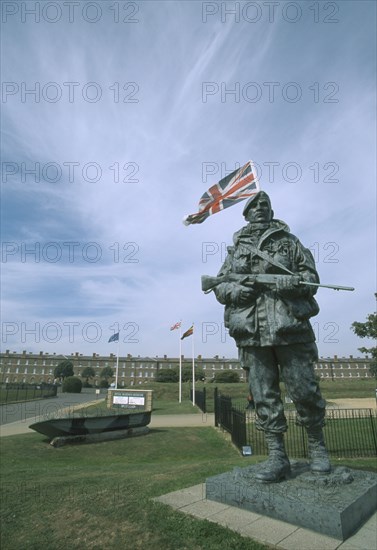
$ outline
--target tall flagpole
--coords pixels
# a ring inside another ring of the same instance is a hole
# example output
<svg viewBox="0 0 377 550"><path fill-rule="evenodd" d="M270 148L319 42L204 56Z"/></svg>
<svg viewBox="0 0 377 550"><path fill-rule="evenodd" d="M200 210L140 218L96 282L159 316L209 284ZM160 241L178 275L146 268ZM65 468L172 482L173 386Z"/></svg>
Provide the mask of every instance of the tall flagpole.
<svg viewBox="0 0 377 550"><path fill-rule="evenodd" d="M181 325L181 321L180 320L179 333L179 403L183 402L182 401L182 343L181 339L182 333Z"/></svg>
<svg viewBox="0 0 377 550"><path fill-rule="evenodd" d="M195 370L194 351L194 335L195 331L194 329L194 325L193 323L192 344L192 377L193 397L193 406L195 406Z"/></svg>
<svg viewBox="0 0 377 550"><path fill-rule="evenodd" d="M118 379L119 361L119 347L120 337L120 333L118 333L118 337L117 352L116 372L115 389L119 388L118 387Z"/></svg>

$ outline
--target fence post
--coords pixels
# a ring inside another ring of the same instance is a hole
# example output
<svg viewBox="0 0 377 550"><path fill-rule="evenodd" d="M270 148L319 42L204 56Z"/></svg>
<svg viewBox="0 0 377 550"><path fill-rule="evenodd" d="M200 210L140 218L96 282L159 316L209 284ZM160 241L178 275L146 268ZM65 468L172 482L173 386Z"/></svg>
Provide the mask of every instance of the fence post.
<svg viewBox="0 0 377 550"><path fill-rule="evenodd" d="M216 386L214 389L214 419L215 427L218 427L219 423L219 419L218 400L218 389Z"/></svg>
<svg viewBox="0 0 377 550"><path fill-rule="evenodd" d="M373 410L369 409L369 417L371 424L371 430L372 436L374 443L375 449L375 453L377 456L377 442L376 437L375 428L372 415L372 411Z"/></svg>
<svg viewBox="0 0 377 550"><path fill-rule="evenodd" d="M306 443L307 443L306 430L304 427L305 426L301 426L302 441L303 457L307 458L308 456L308 449Z"/></svg>

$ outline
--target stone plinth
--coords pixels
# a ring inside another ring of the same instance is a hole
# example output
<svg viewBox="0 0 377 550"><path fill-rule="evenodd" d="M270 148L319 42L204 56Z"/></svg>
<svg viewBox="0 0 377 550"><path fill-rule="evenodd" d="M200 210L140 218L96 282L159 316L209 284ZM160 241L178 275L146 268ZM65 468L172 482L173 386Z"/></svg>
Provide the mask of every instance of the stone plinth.
<svg viewBox="0 0 377 550"><path fill-rule="evenodd" d="M357 530L374 512L377 506L377 474L340 467L334 468L330 474L321 476L311 474L308 463L291 461L292 473L290 478L279 483L267 484L258 482L254 477L259 465L235 469L229 472L206 479L206 498L211 500L241 508L313 530L339 539L344 540Z"/></svg>

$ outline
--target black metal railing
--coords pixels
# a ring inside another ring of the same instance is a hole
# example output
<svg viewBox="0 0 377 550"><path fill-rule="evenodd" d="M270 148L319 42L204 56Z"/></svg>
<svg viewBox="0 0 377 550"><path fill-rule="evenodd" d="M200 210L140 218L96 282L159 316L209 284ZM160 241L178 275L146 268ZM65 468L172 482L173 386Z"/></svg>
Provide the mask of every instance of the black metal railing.
<svg viewBox="0 0 377 550"><path fill-rule="evenodd" d="M377 419L376 412L370 409L342 409L327 411L324 433L326 444L330 457L334 458L351 457L365 457L377 455ZM232 404L232 399L228 396L221 395L216 388L214 394L215 425L222 428L231 434L232 441L241 451L243 446L251 445L253 455L267 455L268 452L263 432L256 429L256 412L236 404ZM289 430L285 435L285 443L288 455L297 458L308 458L308 453L306 429L302 426L297 424L297 418L296 411L285 411Z"/></svg>
<svg viewBox="0 0 377 550"><path fill-rule="evenodd" d="M195 390L195 405L196 405L201 409L203 413L207 413L206 402L206 388L201 389L203 390ZM194 390L190 389L190 400L193 401L193 391Z"/></svg>
<svg viewBox="0 0 377 550"><path fill-rule="evenodd" d="M19 384L11 383L9 384L5 384L0 387L0 403L3 404L21 401L26 401L44 398L53 397L57 396L57 386L52 384L47 384L43 383L39 384Z"/></svg>

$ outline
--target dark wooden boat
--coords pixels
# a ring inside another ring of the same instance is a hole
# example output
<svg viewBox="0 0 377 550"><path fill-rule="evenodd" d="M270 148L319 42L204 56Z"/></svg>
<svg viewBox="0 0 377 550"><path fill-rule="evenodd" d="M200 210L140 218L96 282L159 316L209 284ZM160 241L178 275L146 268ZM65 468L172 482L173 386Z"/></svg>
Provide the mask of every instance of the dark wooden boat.
<svg viewBox="0 0 377 550"><path fill-rule="evenodd" d="M146 426L150 423L151 417L151 411L135 413L100 416L77 417L57 418L35 423L29 426L32 429L51 438L62 436L74 436L103 433L132 428L137 428Z"/></svg>

